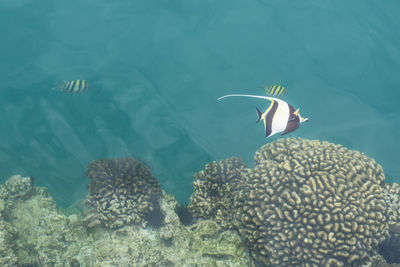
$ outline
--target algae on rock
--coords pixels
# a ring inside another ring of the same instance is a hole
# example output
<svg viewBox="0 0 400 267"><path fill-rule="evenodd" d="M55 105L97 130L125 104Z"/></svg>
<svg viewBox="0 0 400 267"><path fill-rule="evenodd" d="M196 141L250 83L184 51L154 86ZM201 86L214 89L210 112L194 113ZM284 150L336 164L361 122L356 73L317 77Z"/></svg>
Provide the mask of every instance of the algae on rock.
<svg viewBox="0 0 400 267"><path fill-rule="evenodd" d="M64 252L68 250L69 244L77 241L78 236L71 239L71 230L67 224L66 216L61 213L57 208L55 203L46 188L34 187L30 179L19 176L14 176L6 182L6 185L2 189L5 202L5 215L6 219L13 227L17 234L13 241L15 249L14 252L17 256L19 265L32 265L49 266L58 265L65 260ZM23 188L24 191L13 190L16 188ZM12 181L13 187L6 186Z"/></svg>
<svg viewBox="0 0 400 267"><path fill-rule="evenodd" d="M10 224L5 222L3 219L3 217L2 213L4 209L4 203L3 199L0 198L0 266L13 266L17 265L17 258L12 250L10 245L12 238L15 233L13 229Z"/></svg>
<svg viewBox="0 0 400 267"><path fill-rule="evenodd" d="M177 215L174 211L177 202L173 197L162 192L162 196L160 200L160 205L161 209L165 215L164 224L161 228L155 229L148 228L144 229L138 226L132 225L128 225L112 231L97 227L92 235L96 238L93 242L93 254L97 266L116 266L114 265L126 266L134 264L134 266L251 266L251 261L247 250L242 242L241 238L235 232L229 231L224 231L215 221L202 221L197 224L187 227L181 224Z"/></svg>
<svg viewBox="0 0 400 267"><path fill-rule="evenodd" d="M176 199L162 191L159 201L161 211L165 216L163 225L159 228L153 229L151 227L143 228L138 225L128 225L118 229L107 229L100 225L91 229L87 229L80 215L76 214L66 216L58 208L46 188L33 187L32 179L14 176L12 180L13 187L0 186L0 207L4 207L3 212L0 208L0 255L5 254L8 258L0 257L1 266L33 265L42 266L80 266L84 267L99 266L253 266L248 252L237 233L230 231L224 231L214 221L203 221L190 227L182 225L174 210L177 204ZM24 190L8 190L11 188L21 188Z"/></svg>

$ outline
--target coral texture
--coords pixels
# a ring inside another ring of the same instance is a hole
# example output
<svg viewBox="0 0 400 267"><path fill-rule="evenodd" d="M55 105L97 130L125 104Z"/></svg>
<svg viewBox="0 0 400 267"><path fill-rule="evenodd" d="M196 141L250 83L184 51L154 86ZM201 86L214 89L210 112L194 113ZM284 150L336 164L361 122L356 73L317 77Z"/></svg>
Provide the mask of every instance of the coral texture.
<svg viewBox="0 0 400 267"><path fill-rule="evenodd" d="M190 202L188 208L194 217L198 219L214 219L224 228L234 228L234 199L236 191L238 190L243 179L242 176L246 171L246 167L239 158L232 157L232 158L210 163L205 166L205 169L194 174L194 191L190 198Z"/></svg>
<svg viewBox="0 0 400 267"><path fill-rule="evenodd" d="M395 183L390 184L386 184L384 191L384 198L386 203L388 223L389 227L389 238L383 242L380 246L380 252L388 263L400 263L400 186Z"/></svg>
<svg viewBox="0 0 400 267"><path fill-rule="evenodd" d="M62 253L67 249L69 242L73 243L76 239L70 239L66 225L66 218L57 210L55 202L51 197L47 189L34 187L32 178L15 175L6 181L5 185L0 186L1 195L4 199L5 206L4 211L6 223L13 227L6 230L6 234L12 234L13 238L8 240L7 249L13 248L8 255L15 255L18 261L18 266L53 266L57 263L62 262ZM2 263L1 266L17 266L17 265Z"/></svg>
<svg viewBox="0 0 400 267"><path fill-rule="evenodd" d="M102 227L95 227L87 230L80 216L75 214L66 217L56 206L54 201L45 188L35 187L30 188L31 195L27 199L25 195L15 198L16 192L10 193L4 185L0 185L0 266L4 267L25 266L53 266L57 267L68 266L102 267L117 266L240 266L253 266L248 252L238 234L231 231L225 231L216 223L212 221L203 221L188 227L182 225L175 211L177 203L173 197L160 190L160 208L165 216L165 223L159 228L142 228L138 225L127 225L114 229L109 229ZM16 182L21 183L23 178L19 176Z"/></svg>
<svg viewBox="0 0 400 267"><path fill-rule="evenodd" d="M124 158L120 159L103 159L91 162L86 170L85 175L91 179L89 186L89 194L87 200L97 211L97 218L90 218L89 226L93 226L100 220L107 228L116 228L130 223L146 225L147 221L145 220L146 216L154 210L158 204L158 199L160 192L160 186L158 182L151 173L148 167L133 158Z"/></svg>
<svg viewBox="0 0 400 267"><path fill-rule="evenodd" d="M278 140L263 146L255 154L255 166L252 172L248 174L246 186L240 194L240 198L243 203L243 208L239 210L238 215L242 222L241 234L245 237L254 255L263 262L276 266L359 266L376 253L377 245L384 240L388 230L383 191L384 174L382 168L372 159L357 151L351 151L341 146L315 140L290 138Z"/></svg>
<svg viewBox="0 0 400 267"><path fill-rule="evenodd" d="M384 198L386 205L387 210L386 210L388 221L389 226L394 226L392 225L399 224L400 227L400 187L397 183L393 183L391 184L385 184L384 191Z"/></svg>
<svg viewBox="0 0 400 267"><path fill-rule="evenodd" d="M7 197L10 198L29 198L33 192L33 178L31 177L23 177L20 175L15 175L8 179L5 184L5 188L7 193Z"/></svg>
<svg viewBox="0 0 400 267"><path fill-rule="evenodd" d="M16 256L11 248L11 245L13 237L15 233L15 232L9 223L5 222L3 219L3 214L2 214L5 206L4 202L2 198L0 198L0 266L17 266L18 261Z"/></svg>
<svg viewBox="0 0 400 267"><path fill-rule="evenodd" d="M97 266L239 266L252 266L249 254L238 234L231 231L224 231L218 224L213 221L203 220L187 228L181 224L178 217L174 211L174 207L177 203L172 196L163 196L160 201L161 208L166 215L165 219L166 223L160 228L155 230L148 229L135 228L135 226L127 226L116 229L109 232L98 229L96 235L101 238L93 244L95 248L94 255Z"/></svg>

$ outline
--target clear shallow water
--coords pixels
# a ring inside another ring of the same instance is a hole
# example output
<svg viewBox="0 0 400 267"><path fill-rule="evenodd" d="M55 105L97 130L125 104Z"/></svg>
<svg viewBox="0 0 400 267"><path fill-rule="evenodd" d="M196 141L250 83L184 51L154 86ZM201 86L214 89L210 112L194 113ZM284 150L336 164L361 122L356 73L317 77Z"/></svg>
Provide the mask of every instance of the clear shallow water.
<svg viewBox="0 0 400 267"><path fill-rule="evenodd" d="M192 190L192 175L210 161L235 156L242 157L251 167L253 154L261 145L279 137L265 139L262 125L255 125L256 116L255 107L266 108L262 100L232 98L217 102L219 96L229 93L263 94L262 86L274 83L286 85L288 91L284 99L300 110L302 116L309 117L311 121L290 135L339 143L351 149L363 151L383 166L388 180L400 182L400 168L398 164L400 125L398 72L400 68L400 22L396 19L400 6L396 1L375 2L371 1L336 2L332 1L246 1L204 1L197 3L190 1L72 1L64 2L24 0L20 1L2 0L0 4L0 31L2 38L0 45L0 177L2 183L13 174L33 175L36 184L46 186L61 206L67 206L86 196L88 179L84 177L84 170L93 159L135 156L147 162L165 190L173 194L181 202L187 202ZM88 79L92 89L79 95L68 95L50 89L68 79Z"/></svg>

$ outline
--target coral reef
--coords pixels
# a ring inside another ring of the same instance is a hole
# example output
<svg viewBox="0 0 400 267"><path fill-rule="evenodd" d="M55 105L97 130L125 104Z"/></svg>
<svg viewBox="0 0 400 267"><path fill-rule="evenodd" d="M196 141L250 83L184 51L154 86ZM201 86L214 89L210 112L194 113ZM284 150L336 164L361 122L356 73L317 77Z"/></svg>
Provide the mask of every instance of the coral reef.
<svg viewBox="0 0 400 267"><path fill-rule="evenodd" d="M100 266L211 266L252 266L249 255L241 239L236 233L229 231L224 231L219 225L212 221L202 221L187 228L181 224L178 217L174 211L174 206L177 204L173 197L163 194L159 205L165 214L165 223L160 229L144 229L132 226L127 226L108 232L99 230L96 234L99 241L95 241L95 250L94 255L96 263Z"/></svg>
<svg viewBox="0 0 400 267"><path fill-rule="evenodd" d="M205 166L205 169L194 174L194 183L193 181L194 191L190 198L190 202L188 208L192 215L198 219L215 219L224 229L231 229L235 227L234 219L233 215L235 210L234 203L235 192L241 188L242 176L246 171L246 167L239 158L232 157L232 158L210 163Z"/></svg>
<svg viewBox="0 0 400 267"><path fill-rule="evenodd" d="M74 243L78 238L78 236L72 237L66 223L66 217L58 211L55 203L46 188L33 187L33 179L30 177L23 177L17 175L10 178L1 188L2 193L1 196L4 200L5 206L4 214L7 221L13 227L6 232L15 232L14 238L10 243L14 253L18 259L19 266L52 266L57 263L62 262L63 257L61 252L66 250L69 246L69 243ZM5 264L3 266L15 266Z"/></svg>
<svg viewBox="0 0 400 267"><path fill-rule="evenodd" d="M255 167L249 170L237 157L207 164L204 170L194 174L194 191L188 207L178 204L174 198L163 191L147 167L132 158L93 161L87 168L86 175L91 178L87 202L91 205L89 209L79 202L79 208L70 208L69 217L59 210L46 188L34 187L32 177L12 176L4 185L0 185L0 266L182 266L362 266L366 267L399 266L400 258L400 186L396 184L385 184L383 169L374 160L357 151L353 151L332 143L296 138L276 140L261 147L255 154ZM80 215L72 213L86 208Z"/></svg>
<svg viewBox="0 0 400 267"><path fill-rule="evenodd" d="M291 138L278 140L261 147L255 154L255 169L247 169L239 159L233 158L207 164L204 170L194 174L194 189L188 208L196 219L212 219L225 229L237 229L245 240L255 259L268 266L323 266L380 266L385 260L378 252L378 246L390 235L391 244L398 241L396 231L389 231L400 222L399 186L395 185L384 185L384 174L381 166L372 159L357 151L352 151L342 146L316 140L307 140Z"/></svg>
<svg viewBox="0 0 400 267"><path fill-rule="evenodd" d="M380 255L381 253L388 263L400 263L400 186L395 183L391 184L386 184L385 186L384 193L387 211L387 215L389 228L389 238L382 243L379 247Z"/></svg>
<svg viewBox="0 0 400 267"><path fill-rule="evenodd" d="M85 175L91 179L89 186L89 194L86 202L96 209L97 213L96 218L85 219L89 222L88 226L93 226L100 222L109 228L117 228L130 223L146 225L148 221L146 218L152 211L158 211L158 200L160 192L160 187L159 183L150 172L149 168L140 162L132 158L124 158L120 159L104 159L93 161L86 169Z"/></svg>
<svg viewBox="0 0 400 267"><path fill-rule="evenodd" d="M5 222L3 219L3 213L5 206L3 199L0 198L0 266L16 266L17 264L17 258L12 249L11 250L11 245L13 237L15 233L10 224ZM1 187L0 190L1 192Z"/></svg>
<svg viewBox="0 0 400 267"><path fill-rule="evenodd" d="M219 225L212 221L203 221L188 227L181 224L175 210L178 203L173 197L160 190L159 197L160 209L165 216L163 225L159 228L143 228L139 225L132 224L110 229L103 227L95 227L88 229L79 214L72 214L67 217L57 208L46 188L34 187L32 183L26 192L30 192L29 196L15 191L9 191L5 185L0 185L0 265L5 267L12 266L53 266L57 267L66 266L98 267L107 266L253 266L248 252L238 234L231 231L224 231ZM26 183L29 179L19 176L12 181L19 183Z"/></svg>
<svg viewBox="0 0 400 267"><path fill-rule="evenodd" d="M400 225L399 223L395 225L394 225L389 228L390 236L390 237L381 244L380 244L379 248L379 252L383 257L386 261L388 263L398 263L398 266L400 266Z"/></svg>
<svg viewBox="0 0 400 267"><path fill-rule="evenodd" d="M175 209L175 211L179 218L182 224L186 225L187 226L192 224L194 219L193 216L189 210L187 206L188 205L184 205L178 204Z"/></svg>
<svg viewBox="0 0 400 267"><path fill-rule="evenodd" d="M13 176L5 182L5 187L3 191L3 198L17 198L21 199L28 198L32 195L33 191L33 178L31 177L23 177L19 175L14 175L16 176Z"/></svg>
<svg viewBox="0 0 400 267"><path fill-rule="evenodd" d="M28 199L33 193L33 178L29 177L23 177L19 175L15 175L8 179L5 184L0 186L0 266L14 266L18 265L18 260L17 255L19 254L18 245L13 242L17 234L13 220L8 219L13 216L13 209L21 203L21 199Z"/></svg>
<svg viewBox="0 0 400 267"><path fill-rule="evenodd" d="M247 176L246 187L241 191L239 200L243 202L243 208L239 210L238 215L242 222L240 231L256 257L265 263L274 266L299 266L303 265L328 266L360 266L376 254L378 244L384 240L388 233L388 227L383 190L384 174L380 165L360 152L348 150L342 146L316 140L289 138L278 140L263 146L255 154L255 167Z"/></svg>
<svg viewBox="0 0 400 267"><path fill-rule="evenodd" d="M400 224L400 187L397 183L393 183L391 184L385 184L384 191L384 200L386 204L386 215L388 219L389 228L396 225L396 224Z"/></svg>

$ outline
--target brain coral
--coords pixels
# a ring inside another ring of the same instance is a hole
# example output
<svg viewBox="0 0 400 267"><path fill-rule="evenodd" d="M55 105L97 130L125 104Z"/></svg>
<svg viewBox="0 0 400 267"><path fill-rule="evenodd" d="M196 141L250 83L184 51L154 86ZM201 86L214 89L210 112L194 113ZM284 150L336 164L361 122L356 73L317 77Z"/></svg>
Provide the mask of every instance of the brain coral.
<svg viewBox="0 0 400 267"><path fill-rule="evenodd" d="M87 199L88 203L96 209L98 218L107 228L116 228L131 223L146 225L146 217L149 213L158 208L158 197L161 191L159 183L150 172L149 168L133 158L123 158L121 159L102 159L94 161L87 167L85 175L91 179L89 186L89 194Z"/></svg>
<svg viewBox="0 0 400 267"><path fill-rule="evenodd" d="M390 184L385 184L384 192L385 196L386 207L389 229L389 238L384 241L380 246L380 252L388 263L400 263L400 186L395 183Z"/></svg>
<svg viewBox="0 0 400 267"><path fill-rule="evenodd" d="M326 142L290 138L278 140L263 146L255 154L255 167L247 176L247 185L240 194L240 200L244 203L237 215L242 222L241 233L258 259L273 266L359 266L375 254L378 243L384 240L388 230L386 220L383 191L384 174L382 168L372 159L357 151L352 151L341 146Z"/></svg>
<svg viewBox="0 0 400 267"><path fill-rule="evenodd" d="M205 166L205 169L194 174L194 191L190 198L190 202L188 206L189 210L195 218L208 219L214 219L225 229L234 227L233 223L234 207L234 193L238 188L242 180L242 175L246 172L246 167L239 158L232 157L232 158L210 163Z"/></svg>
<svg viewBox="0 0 400 267"><path fill-rule="evenodd" d="M387 210L386 210L388 221L389 227L394 225L396 224L400 225L400 187L397 183L393 183L391 184L385 184L384 191L384 199L386 203L386 206Z"/></svg>

